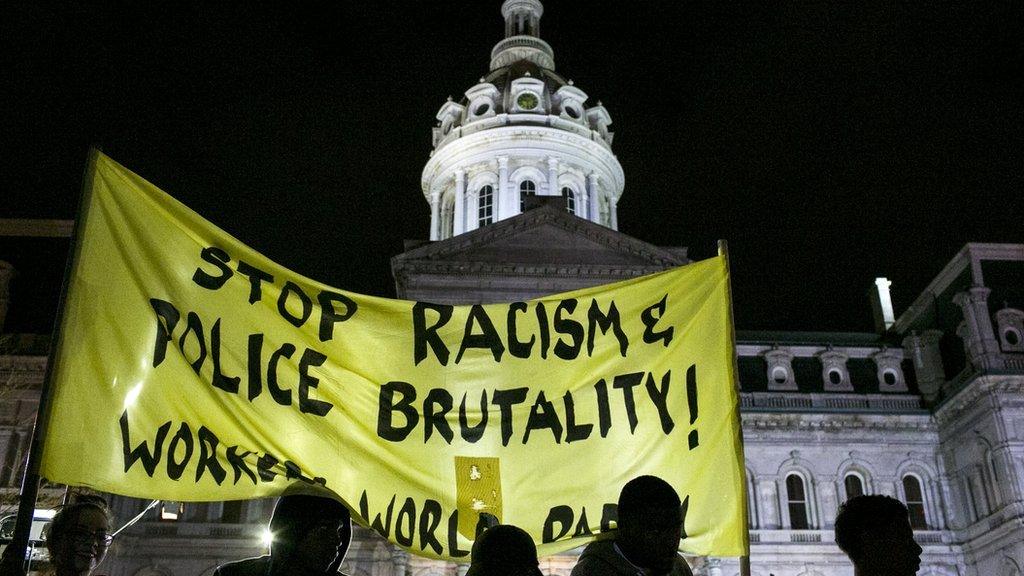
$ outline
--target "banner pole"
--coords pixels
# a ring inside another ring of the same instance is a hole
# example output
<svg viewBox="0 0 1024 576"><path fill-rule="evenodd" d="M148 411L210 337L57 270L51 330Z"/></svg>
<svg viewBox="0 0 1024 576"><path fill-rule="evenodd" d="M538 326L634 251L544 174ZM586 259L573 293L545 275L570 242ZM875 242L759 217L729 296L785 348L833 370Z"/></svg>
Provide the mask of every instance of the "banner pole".
<svg viewBox="0 0 1024 576"><path fill-rule="evenodd" d="M88 155L72 237L70 252L66 261L62 285L48 353L47 364L34 423L26 467L19 496L19 507L12 539L0 560L0 575L17 574L24 572L27 560L24 556L27 549L41 479L39 475L49 413L53 378L62 336L62 327L66 300L72 274L81 249L83 224L91 185L90 176L94 171L98 150L90 148Z"/></svg>
<svg viewBox="0 0 1024 576"><path fill-rule="evenodd" d="M741 452L745 455L745 449L743 444L742 419L740 408L739 395L741 391L739 379L738 360L736 349L736 336L731 277L731 271L727 241L720 239L718 243L718 255L724 258L727 275L727 292L729 304L728 311L728 320L733 357L733 373L736 378L737 404L736 411L737 423L740 431L739 440ZM743 489L744 497L743 506L747 536L746 540L748 554L739 558L740 576L750 576L750 558L749 554L750 540L750 511L748 505L750 498L746 476L746 466L744 465L742 470L743 476Z"/></svg>

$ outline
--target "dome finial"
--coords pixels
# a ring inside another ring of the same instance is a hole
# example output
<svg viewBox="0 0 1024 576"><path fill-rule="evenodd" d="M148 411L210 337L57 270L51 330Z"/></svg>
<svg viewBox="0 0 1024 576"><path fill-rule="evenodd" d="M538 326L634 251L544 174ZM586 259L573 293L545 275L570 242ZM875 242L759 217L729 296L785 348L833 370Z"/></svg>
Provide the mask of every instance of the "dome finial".
<svg viewBox="0 0 1024 576"><path fill-rule="evenodd" d="M539 22L543 12L543 6L540 0L505 0L502 5L501 12L506 24L505 29L506 38L514 36L527 36L540 37Z"/></svg>
<svg viewBox="0 0 1024 576"><path fill-rule="evenodd" d="M540 20L544 10L541 0L504 0L500 10L505 22L505 38L496 44L491 53L491 71L508 66L522 60L529 61L545 69L554 70L554 55L550 46L540 38Z"/></svg>

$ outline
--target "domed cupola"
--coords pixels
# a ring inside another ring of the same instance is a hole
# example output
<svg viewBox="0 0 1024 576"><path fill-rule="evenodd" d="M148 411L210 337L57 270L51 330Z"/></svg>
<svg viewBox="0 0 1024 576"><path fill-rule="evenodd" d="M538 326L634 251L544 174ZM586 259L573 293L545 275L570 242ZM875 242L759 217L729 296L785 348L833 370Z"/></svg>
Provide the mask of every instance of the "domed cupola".
<svg viewBox="0 0 1024 576"><path fill-rule="evenodd" d="M538 36L543 7L539 0L505 0L500 11L505 20L505 37L492 49L490 70L457 101L449 97L436 116L438 123L433 132L433 152L423 171L421 183L425 197L431 206L431 240L445 239L522 213L527 195L563 196L567 211L585 219L617 229L616 205L624 187L623 171L611 148L613 134L608 130L612 119L601 103L587 107L588 95L556 72L553 49Z"/></svg>

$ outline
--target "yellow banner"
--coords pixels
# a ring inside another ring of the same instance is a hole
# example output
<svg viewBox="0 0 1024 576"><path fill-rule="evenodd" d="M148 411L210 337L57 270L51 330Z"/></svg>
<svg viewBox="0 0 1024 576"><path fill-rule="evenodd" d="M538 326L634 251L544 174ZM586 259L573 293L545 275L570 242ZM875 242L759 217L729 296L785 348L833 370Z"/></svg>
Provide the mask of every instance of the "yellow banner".
<svg viewBox="0 0 1024 576"><path fill-rule="evenodd" d="M385 299L346 292L297 275L252 250L108 157L94 152L55 368L51 416L45 441L41 475L51 480L129 496L180 501L208 501L264 497L298 489L323 489L339 496L362 522L415 555L467 560L479 511L486 511L531 533L543 556L579 546L613 525L618 492L627 481L641 474L659 475L675 487L687 505L681 551L726 556L747 554L743 468L738 421L726 260L719 257L624 282L509 304L454 306Z"/></svg>

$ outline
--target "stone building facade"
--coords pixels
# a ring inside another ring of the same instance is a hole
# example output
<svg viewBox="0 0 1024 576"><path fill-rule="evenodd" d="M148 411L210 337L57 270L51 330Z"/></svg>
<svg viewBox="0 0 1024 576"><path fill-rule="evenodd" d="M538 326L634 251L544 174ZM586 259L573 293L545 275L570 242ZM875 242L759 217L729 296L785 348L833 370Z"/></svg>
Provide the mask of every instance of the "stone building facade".
<svg viewBox="0 0 1024 576"><path fill-rule="evenodd" d="M836 508L849 496L862 493L889 494L907 503L923 555L922 576L1022 576L1024 559L1024 245L967 244L908 308L895 318L881 305L878 333L756 333L738 331L738 360L750 519L752 574L759 576L850 576L853 569L832 541ZM431 212L430 241L412 242L391 262L398 297L448 303L473 303L518 300L642 275L690 263L687 248L655 246L617 231L617 203L624 187L622 169L611 150L610 113L599 103L588 107L587 95L554 70L554 52L538 35L543 8L539 0L506 0L502 6L507 36L493 48L490 71L460 99L447 101L437 114L433 152L422 174L422 192ZM263 552L262 531L273 505L270 500L201 504L159 503L117 539L104 570L112 576L182 576L211 573L219 563ZM0 465L0 492L8 509L17 489L45 364L46 339L10 335L0 355ZM416 558L360 527L343 570L357 576L457 576L466 568ZM737 576L738 560L729 558L690 558L697 574ZM578 551L541 560L544 574L568 576ZM125 521L144 510L147 502L114 497L116 515ZM0 266L0 319L7 304L10 266ZM61 492L53 488L45 493L52 502Z"/></svg>

